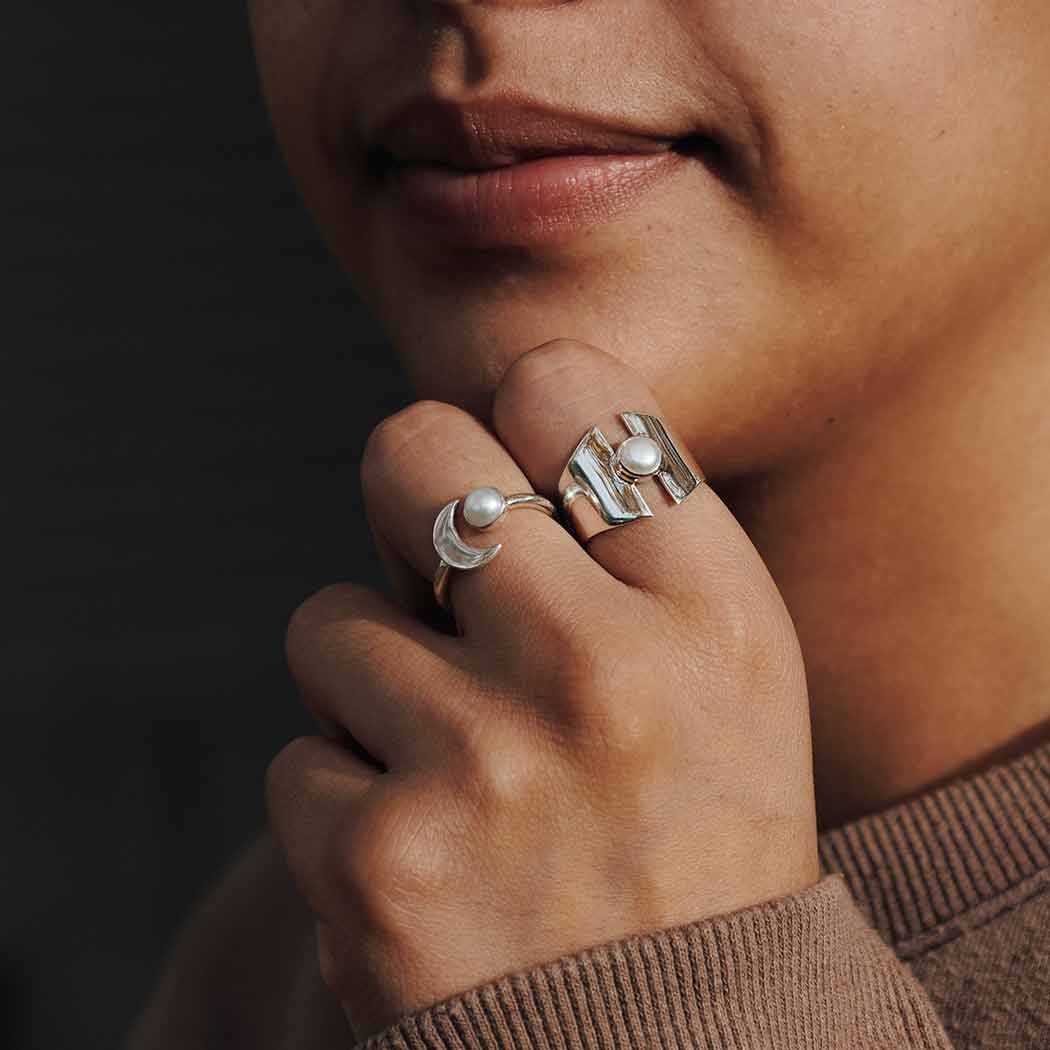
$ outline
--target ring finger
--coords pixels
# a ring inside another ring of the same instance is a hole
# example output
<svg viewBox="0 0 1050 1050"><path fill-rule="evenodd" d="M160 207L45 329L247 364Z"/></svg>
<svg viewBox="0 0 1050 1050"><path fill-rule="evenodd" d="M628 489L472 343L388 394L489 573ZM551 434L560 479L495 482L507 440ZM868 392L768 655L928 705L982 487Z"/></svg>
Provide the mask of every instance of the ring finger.
<svg viewBox="0 0 1050 1050"><path fill-rule="evenodd" d="M454 406L424 400L380 423L370 438L362 460L362 487L373 529L422 576L431 579L439 561L432 540L434 519L445 505L477 488L492 486L508 495L533 491L526 477L503 446L477 419ZM538 511L515 509L483 533L463 525L460 510L456 523L466 543L479 549L502 543L500 554L486 566L472 571L453 570L449 583L450 599L461 634L489 635L498 628L509 605L519 614L569 615L573 594L591 594L610 581L560 524Z"/></svg>

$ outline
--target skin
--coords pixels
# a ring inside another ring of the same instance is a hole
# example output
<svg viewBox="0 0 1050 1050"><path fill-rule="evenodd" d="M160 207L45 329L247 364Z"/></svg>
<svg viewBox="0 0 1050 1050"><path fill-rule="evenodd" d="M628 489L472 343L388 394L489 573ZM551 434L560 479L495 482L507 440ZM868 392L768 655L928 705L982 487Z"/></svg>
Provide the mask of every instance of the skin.
<svg viewBox="0 0 1050 1050"><path fill-rule="evenodd" d="M809 830L780 866L746 855L757 826L770 827L767 802L755 788L773 755L794 790L777 819L801 828L838 824L1032 744L1050 725L1050 9L1042 2L608 0L578 3L255 0L250 6L261 75L279 139L320 228L382 324L421 397L455 407L434 424L432 444L460 450L474 472L457 480L448 460L437 471L450 485L445 499L501 473L508 453L536 488L551 487L524 410L506 411L507 391L527 401L543 387L530 350L555 338L585 428L632 391L646 391L694 453L731 517L691 520L687 503L671 513L697 530L678 537L692 551L696 590L681 598L680 623L691 630L651 660L683 653L682 690L706 682L704 696L746 681L746 655L713 672L707 643L718 628L699 609L723 603L768 656L758 694L775 697L776 724L792 743L751 753L722 700L716 753L699 726L681 767L719 754L735 760L738 776L719 785L736 805L707 806L702 792L661 807L661 818L684 827L699 815L735 844L726 868L687 893L673 883L672 845L654 848L640 910L594 904L560 942L494 907L481 909L492 954L459 957L443 987L436 944L491 899L492 883L448 896L441 866L376 919L374 870L351 859L374 842L346 815L361 812L362 770L330 743L300 744L277 764L269 785L278 838L322 928L320 961L357 1035L386 1023L394 1012L657 917L693 918L797 888L812 879ZM463 99L519 90L581 108L688 130L715 122L733 158L731 179L697 160L614 221L558 245L470 254L442 241L406 236L362 177L355 129L421 89ZM301 683L323 647L353 654L352 631L333 641L344 625L376 617L374 598L355 591L328 592L292 623L289 660ZM601 763L569 717L542 754L552 782L573 784L566 807L593 807L596 788L623 764ZM369 512L404 608L417 610L421 509L413 538L390 539L392 514L382 497L369 497ZM303 694L327 724L357 720L334 700L347 665L375 680L376 651L331 672ZM472 849L492 847L490 833L526 852L536 847L513 791L507 821L450 822L471 829ZM454 780L436 754L419 760L446 815L485 792ZM527 681L504 672L513 660L469 670L489 684L486 697L519 695ZM747 565L746 576L711 578L702 571L713 550ZM560 914L566 898L523 877L509 884ZM294 833L289 798L315 815L317 835ZM390 474L396 442L373 442L372 470ZM629 790L670 789L643 761ZM629 585L664 602L673 573ZM389 652L406 653L416 627L397 619ZM584 848L569 859L593 879L610 877ZM508 521L507 555L539 530ZM410 675L390 684L384 702L414 694ZM804 663L812 739L794 676ZM524 606L523 622L550 626L549 610ZM604 823L606 847L639 829ZM475 417L495 429L494 448L469 427ZM580 610L604 623L609 611L598 599ZM321 831L342 845L319 861ZM547 692L576 711L572 689ZM435 846L438 858L465 840L445 838ZM581 761L592 777L573 780L566 771ZM340 773L320 788L326 761ZM795 631L783 631L781 597ZM462 674L462 654L443 661Z"/></svg>
<svg viewBox="0 0 1050 1050"><path fill-rule="evenodd" d="M403 1015L498 976L626 935L680 924L807 888L819 879L804 668L790 617L758 553L711 487L702 486L677 508L579 544L561 524L532 512L512 512L498 527L504 550L484 571L457 574L451 585L457 635L443 634L366 588L333 585L301 606L288 628L288 659L302 696L328 734L295 741L273 761L267 782L271 826L303 894L318 918L321 969L359 1038L376 1032ZM364 451L362 478L371 521L387 553L422 575L435 561L429 526L448 497L488 481L505 492L555 491L567 449L594 423L623 438L609 406L629 404L660 415L660 405L639 376L605 352L563 339L532 350L508 369L493 399L493 435L461 408L421 401L381 424ZM347 751L346 731L382 765L383 773ZM581 382L573 398L564 398L566 374Z"/></svg>

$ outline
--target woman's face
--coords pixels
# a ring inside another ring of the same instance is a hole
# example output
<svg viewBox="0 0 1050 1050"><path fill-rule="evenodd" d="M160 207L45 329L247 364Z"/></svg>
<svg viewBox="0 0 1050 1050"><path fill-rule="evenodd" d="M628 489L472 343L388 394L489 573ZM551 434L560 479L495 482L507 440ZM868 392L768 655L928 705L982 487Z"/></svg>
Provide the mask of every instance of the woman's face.
<svg viewBox="0 0 1050 1050"><path fill-rule="evenodd" d="M842 426L952 353L960 353L996 306L1043 262L1050 228L1050 5L1044 0L504 0L251 0L253 27L264 88L286 157L323 232L389 335L419 393L487 414L488 397L509 362L536 344L558 337L580 338L620 356L645 374L713 479L765 469L818 445L833 417ZM369 134L396 109L423 94L467 105L501 96L525 96L550 108L676 138L680 158L623 209L594 223L498 228L480 236L420 223L389 180L375 177Z"/></svg>

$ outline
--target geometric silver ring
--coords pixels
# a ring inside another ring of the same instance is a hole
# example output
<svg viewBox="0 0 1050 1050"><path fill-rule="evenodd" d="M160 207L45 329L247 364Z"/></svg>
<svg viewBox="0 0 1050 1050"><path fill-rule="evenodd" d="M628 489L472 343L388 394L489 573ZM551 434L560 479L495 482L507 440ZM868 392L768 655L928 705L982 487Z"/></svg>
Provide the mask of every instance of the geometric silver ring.
<svg viewBox="0 0 1050 1050"><path fill-rule="evenodd" d="M545 498L533 493L523 493L506 496L497 488L487 486L472 491L466 497L449 502L436 516L433 531L433 542L439 561L433 580L434 595L440 606L448 611L448 586L452 568L467 571L477 569L491 562L503 548L501 542L485 548L475 548L464 541L455 525L455 513L462 503L465 522L481 531L498 523L509 511L519 507L539 510L554 518L557 512L554 504Z"/></svg>
<svg viewBox="0 0 1050 1050"><path fill-rule="evenodd" d="M677 505L705 481L704 475L688 451L676 444L662 420L651 414L624 411L618 414L629 434L615 449L598 427L593 427L582 437L562 473L558 489L563 509L578 538L585 543L599 533L654 515L639 486L654 477L667 497Z"/></svg>

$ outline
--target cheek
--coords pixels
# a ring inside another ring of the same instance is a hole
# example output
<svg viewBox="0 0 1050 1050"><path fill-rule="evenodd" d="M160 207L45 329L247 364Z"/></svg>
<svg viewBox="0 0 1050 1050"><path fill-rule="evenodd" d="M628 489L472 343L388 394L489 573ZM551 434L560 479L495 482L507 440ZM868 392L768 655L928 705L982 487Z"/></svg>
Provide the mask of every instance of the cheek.
<svg viewBox="0 0 1050 1050"><path fill-rule="evenodd" d="M291 175L325 235L329 234L329 223L322 201L338 195L345 198L332 183L332 168L323 150L320 118L330 69L338 58L333 45L345 31L347 5L340 0L250 0L249 10L252 39L261 88L276 136Z"/></svg>
<svg viewBox="0 0 1050 1050"><path fill-rule="evenodd" d="M985 242L983 270L1015 272L1021 256L1028 260L1046 234L1050 183L1042 174L1050 149L1050 6L1039 0L1011 4L940 0L919 6L908 0L874 2L819 0L788 9L782 0L746 7L718 0L717 16L734 42L740 77L766 118L767 151L776 225L797 257L823 281L855 272L870 275L876 260L885 278L896 272L902 293L915 273L950 276L951 264L976 262L967 244L988 237L1004 250L998 259L989 258Z"/></svg>
<svg viewBox="0 0 1050 1050"><path fill-rule="evenodd" d="M323 69L325 32L332 24L334 17L332 0L250 0L249 11L252 39L260 82L273 124L294 168L303 152L299 137L310 124L310 107L317 94L319 83L319 71Z"/></svg>
<svg viewBox="0 0 1050 1050"><path fill-rule="evenodd" d="M703 6L733 76L762 120L771 187L768 228L814 345L850 347L848 358L834 357L848 385L885 390L941 347L949 347L997 305L1008 286L1028 277L1050 245L1050 181L1043 175L1050 152L1050 6L1042 0L1008 4L968 0L917 5L909 0L813 0L801 5L772 0L753 6L715 0ZM830 369L830 357L813 362L819 371Z"/></svg>
<svg viewBox="0 0 1050 1050"><path fill-rule="evenodd" d="M408 6L400 0L377 0L373 3L341 0L250 0L249 11L259 79L276 137L291 174L324 239L348 269L366 299L372 294L375 267L366 250L371 242L371 210L367 207L365 187L358 182L360 174L340 151L346 147L339 139L340 130L355 123L364 95L373 102L394 97L410 72L389 58L407 52L402 43L412 24L404 17Z"/></svg>

